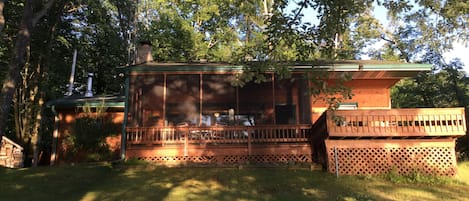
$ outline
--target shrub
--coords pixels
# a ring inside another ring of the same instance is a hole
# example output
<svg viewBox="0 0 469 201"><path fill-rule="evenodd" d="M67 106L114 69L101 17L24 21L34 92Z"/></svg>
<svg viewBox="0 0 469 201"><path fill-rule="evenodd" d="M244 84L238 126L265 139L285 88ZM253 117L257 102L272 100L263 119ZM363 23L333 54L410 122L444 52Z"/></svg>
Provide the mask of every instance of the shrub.
<svg viewBox="0 0 469 201"><path fill-rule="evenodd" d="M112 154L106 142L106 138L110 136L114 136L119 134L120 130L120 126L118 124L114 124L110 119L102 117L97 117L85 116L87 117L78 118L72 126L71 133L68 139L68 143L71 147L71 153L76 160L95 161L111 160Z"/></svg>
<svg viewBox="0 0 469 201"><path fill-rule="evenodd" d="M445 184L449 182L449 179L445 177L429 175L424 174L416 170L415 169L412 173L405 175L399 174L397 170L393 167L388 173L384 174L384 178L389 181L395 183L418 183L431 185L440 184Z"/></svg>

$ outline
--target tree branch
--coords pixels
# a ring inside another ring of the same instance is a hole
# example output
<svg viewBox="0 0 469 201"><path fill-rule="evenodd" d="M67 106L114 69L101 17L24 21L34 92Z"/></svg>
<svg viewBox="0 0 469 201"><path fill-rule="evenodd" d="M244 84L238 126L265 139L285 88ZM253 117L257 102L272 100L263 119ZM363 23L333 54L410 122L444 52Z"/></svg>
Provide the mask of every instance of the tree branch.
<svg viewBox="0 0 469 201"><path fill-rule="evenodd" d="M37 23L47 12L52 6L55 2L55 0L49 0L40 11L36 12L33 17L32 22L32 26L34 27Z"/></svg>
<svg viewBox="0 0 469 201"><path fill-rule="evenodd" d="M297 5L301 5L300 6L292 19L293 22L297 20L298 20L298 19L301 14L303 10L306 6L307 5L306 1L304 1L300 3Z"/></svg>
<svg viewBox="0 0 469 201"><path fill-rule="evenodd" d="M396 44L396 41L392 40L394 39L389 39L387 38L383 35L382 34L380 38L383 40L388 42L392 44Z"/></svg>

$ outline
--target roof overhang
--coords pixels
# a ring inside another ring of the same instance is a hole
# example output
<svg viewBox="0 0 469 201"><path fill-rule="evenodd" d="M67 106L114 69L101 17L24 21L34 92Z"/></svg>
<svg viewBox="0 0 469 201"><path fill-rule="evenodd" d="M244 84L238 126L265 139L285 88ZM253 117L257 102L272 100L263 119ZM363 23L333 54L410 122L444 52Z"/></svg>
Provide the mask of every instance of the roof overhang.
<svg viewBox="0 0 469 201"><path fill-rule="evenodd" d="M329 72L329 78L335 78L339 77L344 73L348 73L352 75L352 79L400 79L410 77L415 77L419 72L428 71L432 70L432 65L430 64L397 63L390 62L372 61L350 61L348 62L334 63L316 66L295 66L295 69L300 69L307 70L305 69L317 70L321 70Z"/></svg>
<svg viewBox="0 0 469 201"><path fill-rule="evenodd" d="M432 65L428 64L420 64L393 62L368 60L344 61L318 61L320 60L307 63L280 63L279 66L286 66L293 72L313 72L322 71L329 72L329 78L334 78L339 76L343 73L350 73L353 79L400 79L408 77L415 77L419 72L426 71L431 71ZM227 73L225 74L241 73L246 70L248 70L250 65L255 66L256 63L241 65L222 63L158 63L153 62L125 67L125 71L129 71L131 75L135 74L170 73ZM267 68L267 72L273 72L273 70Z"/></svg>
<svg viewBox="0 0 469 201"><path fill-rule="evenodd" d="M47 107L64 108L88 107L93 108L103 107L110 108L125 108L125 96L121 95L104 95L102 96L87 97L79 96L74 96L57 99L47 102L46 105Z"/></svg>

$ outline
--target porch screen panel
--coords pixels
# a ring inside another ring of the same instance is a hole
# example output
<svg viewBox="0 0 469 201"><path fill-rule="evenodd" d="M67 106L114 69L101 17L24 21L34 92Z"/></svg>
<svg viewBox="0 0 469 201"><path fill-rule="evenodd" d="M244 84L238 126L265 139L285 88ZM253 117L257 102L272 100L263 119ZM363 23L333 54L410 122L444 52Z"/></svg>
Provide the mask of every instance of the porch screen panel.
<svg viewBox="0 0 469 201"><path fill-rule="evenodd" d="M129 121L129 125L134 126L153 126L162 123L163 119L162 112L163 114L163 86L164 82L163 75L134 75L130 77L129 102L129 111L128 115Z"/></svg>
<svg viewBox="0 0 469 201"><path fill-rule="evenodd" d="M133 126L137 126L139 122L138 121L138 106L139 101L138 99L140 94L139 93L141 90L141 83L137 81L139 80L139 76L134 75L129 77L129 90L128 103L129 107L128 114L128 125Z"/></svg>
<svg viewBox="0 0 469 201"><path fill-rule="evenodd" d="M302 98L302 94L305 93L300 86L302 78L302 75L296 74L292 74L290 78L281 79L275 80L275 110L276 116L275 114L277 124L295 124L299 122L300 117L299 113L300 113L299 107L301 103Z"/></svg>
<svg viewBox="0 0 469 201"><path fill-rule="evenodd" d="M143 126L162 126L164 123L163 111L164 103L164 75L160 74L155 75L145 75L139 76L138 82L140 82L141 94L141 99L140 97L141 105L141 111L142 115L141 119L142 119Z"/></svg>
<svg viewBox="0 0 469 201"><path fill-rule="evenodd" d="M166 85L167 89L166 96L166 116L167 124L171 125L175 125L179 124L186 123L190 125L198 125L200 121L200 74L168 74L166 80Z"/></svg>
<svg viewBox="0 0 469 201"><path fill-rule="evenodd" d="M246 116L246 115L254 117L254 124L257 125L274 124L274 114L272 81L272 77L270 74L265 76L268 78L265 82L260 83L250 82L245 84L245 86L238 88L239 111L239 115Z"/></svg>
<svg viewBox="0 0 469 201"><path fill-rule="evenodd" d="M230 84L234 78L234 75L212 74L204 74L203 77L203 88L202 125L205 126L211 126L217 124L226 125L233 124L234 117L233 119L229 119L229 109L235 111L236 107L236 88Z"/></svg>

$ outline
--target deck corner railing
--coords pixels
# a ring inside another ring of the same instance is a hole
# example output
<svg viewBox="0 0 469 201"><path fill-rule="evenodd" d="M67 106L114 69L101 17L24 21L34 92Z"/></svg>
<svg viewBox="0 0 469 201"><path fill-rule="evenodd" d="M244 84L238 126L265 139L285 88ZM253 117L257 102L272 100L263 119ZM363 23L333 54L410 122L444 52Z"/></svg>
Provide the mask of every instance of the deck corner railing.
<svg viewBox="0 0 469 201"><path fill-rule="evenodd" d="M465 135L466 129L466 124L464 108L421 108L417 109L400 109L378 110L353 110L327 111L327 123L328 135L331 137L396 137L402 136L413 137L457 136Z"/></svg>
<svg viewBox="0 0 469 201"><path fill-rule="evenodd" d="M184 126L150 127L126 127L127 138L126 139L128 144L142 144L151 145L195 143L211 143L222 144L245 143L267 143L290 142L307 142L310 138L311 125L264 125L260 126L216 126L206 127Z"/></svg>

